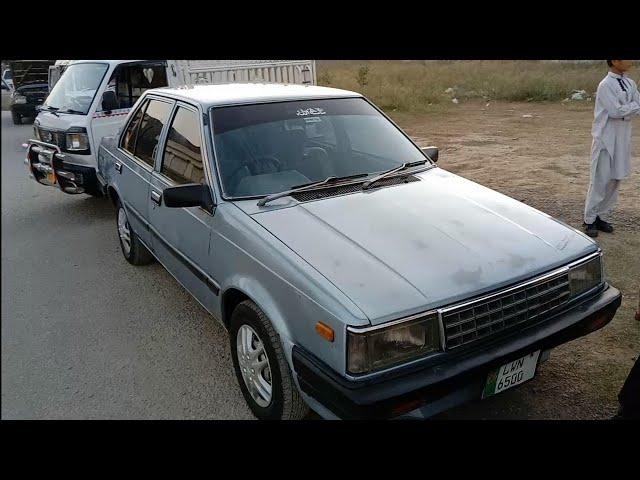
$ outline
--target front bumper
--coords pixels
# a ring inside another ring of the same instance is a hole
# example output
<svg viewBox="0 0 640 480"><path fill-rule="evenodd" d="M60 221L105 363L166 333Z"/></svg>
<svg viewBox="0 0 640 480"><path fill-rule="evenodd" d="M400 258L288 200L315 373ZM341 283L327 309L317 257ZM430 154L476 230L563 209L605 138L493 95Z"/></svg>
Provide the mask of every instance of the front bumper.
<svg viewBox="0 0 640 480"><path fill-rule="evenodd" d="M340 417L346 419L388 418L421 408L428 416L474 399L480 399L488 373L502 365L537 350L547 350L597 330L610 322L621 303L621 293L612 286L606 285L599 293L569 310L539 324L530 326L500 341L478 350L469 350L441 363L420 368L412 366L365 380L349 380L339 375L311 354L298 346L294 346L292 354L293 365L301 390Z"/></svg>
<svg viewBox="0 0 640 480"><path fill-rule="evenodd" d="M25 161L31 177L43 185L59 187L63 192L71 194L87 193L93 195L99 195L103 192L101 186L97 180L96 169L92 167L77 165L69 162L69 156L61 152L58 146L31 139L27 149Z"/></svg>
<svg viewBox="0 0 640 480"><path fill-rule="evenodd" d="M40 103L36 104L32 103L12 103L10 106L11 111L25 117L35 117L37 114L36 107L42 104Z"/></svg>

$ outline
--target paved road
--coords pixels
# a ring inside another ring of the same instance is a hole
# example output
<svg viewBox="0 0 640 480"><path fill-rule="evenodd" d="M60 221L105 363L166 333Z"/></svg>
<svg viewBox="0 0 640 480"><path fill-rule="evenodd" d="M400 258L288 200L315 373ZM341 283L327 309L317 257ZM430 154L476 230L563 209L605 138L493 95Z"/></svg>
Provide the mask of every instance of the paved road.
<svg viewBox="0 0 640 480"><path fill-rule="evenodd" d="M2 274L2 418L31 418L206 419L253 419L243 399L233 371L226 333L159 264L135 268L125 261L119 249L113 209L108 201L83 195L71 196L37 184L27 177L22 144L31 134L33 125L13 126L9 112L2 111Z"/></svg>

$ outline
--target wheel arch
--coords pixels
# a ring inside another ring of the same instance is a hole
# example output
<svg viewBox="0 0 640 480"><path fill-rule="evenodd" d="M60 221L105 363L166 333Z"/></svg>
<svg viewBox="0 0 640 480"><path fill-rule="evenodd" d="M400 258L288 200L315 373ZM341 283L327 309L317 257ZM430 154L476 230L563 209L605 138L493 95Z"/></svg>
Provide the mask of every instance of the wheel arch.
<svg viewBox="0 0 640 480"><path fill-rule="evenodd" d="M120 198L119 192L117 190L113 185L109 185L107 188L107 195L113 205L116 206Z"/></svg>
<svg viewBox="0 0 640 480"><path fill-rule="evenodd" d="M269 319L277 333L282 337L291 338L291 332L277 303L269 292L259 284L245 278L241 285L237 284L229 285L221 294L221 312L222 322L226 329L229 330L231 318L234 309L242 302L246 300L250 300L262 310Z"/></svg>

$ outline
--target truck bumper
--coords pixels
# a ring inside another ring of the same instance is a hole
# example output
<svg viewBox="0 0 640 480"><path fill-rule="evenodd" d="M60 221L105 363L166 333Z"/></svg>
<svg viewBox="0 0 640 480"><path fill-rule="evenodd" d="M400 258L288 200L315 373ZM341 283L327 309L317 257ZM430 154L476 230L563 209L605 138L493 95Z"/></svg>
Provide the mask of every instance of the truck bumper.
<svg viewBox="0 0 640 480"><path fill-rule="evenodd" d="M63 154L57 146L31 139L27 148L25 163L32 178L41 184L60 188L64 192L70 194L86 193L92 195L101 195L103 190L97 179L96 169L90 166L78 165L69 161L73 159L69 155Z"/></svg>
<svg viewBox="0 0 640 480"><path fill-rule="evenodd" d="M489 373L500 366L538 350L545 351L599 329L611 321L621 302L621 293L613 287L606 285L599 293L567 311L540 324L529 326L505 339L465 355L423 368L413 366L378 377L362 380L349 380L333 371L310 353L295 345L292 354L293 367L301 390L342 419L366 419L389 418L402 415L408 412L419 412L420 416L427 417L474 399L480 399Z"/></svg>

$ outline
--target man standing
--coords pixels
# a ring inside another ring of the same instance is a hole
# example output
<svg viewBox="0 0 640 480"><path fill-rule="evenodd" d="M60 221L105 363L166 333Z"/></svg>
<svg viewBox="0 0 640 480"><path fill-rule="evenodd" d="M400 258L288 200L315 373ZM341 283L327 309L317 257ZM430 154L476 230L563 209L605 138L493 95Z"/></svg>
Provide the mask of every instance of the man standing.
<svg viewBox="0 0 640 480"><path fill-rule="evenodd" d="M591 237L596 237L599 230L609 233L613 232L613 226L605 220L613 208L617 200L620 181L628 176L631 170L631 117L640 115L640 96L636 83L624 74L633 66L631 60L607 60L610 71L600 83L597 90L592 131L593 140L591 154L590 183L586 199L584 215L585 233Z"/></svg>

